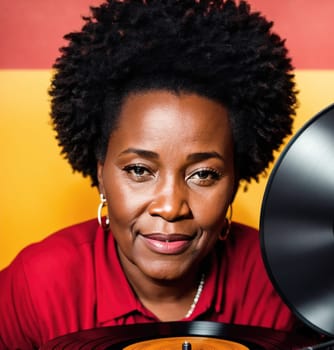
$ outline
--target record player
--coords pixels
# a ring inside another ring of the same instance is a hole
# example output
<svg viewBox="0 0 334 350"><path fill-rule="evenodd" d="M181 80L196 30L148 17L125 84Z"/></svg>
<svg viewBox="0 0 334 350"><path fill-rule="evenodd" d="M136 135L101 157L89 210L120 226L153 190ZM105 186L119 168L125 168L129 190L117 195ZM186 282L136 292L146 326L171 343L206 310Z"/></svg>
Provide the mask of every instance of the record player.
<svg viewBox="0 0 334 350"><path fill-rule="evenodd" d="M270 278L275 288L292 311L302 322L324 336L324 341L317 344L309 344L303 337L263 328L240 326L205 321L185 322L170 322L107 327L77 332L53 339L43 346L41 350L69 349L158 350L248 350L334 350L334 105L331 105L313 118L297 132L282 152L269 178L262 205L260 223L261 248L265 264Z"/></svg>

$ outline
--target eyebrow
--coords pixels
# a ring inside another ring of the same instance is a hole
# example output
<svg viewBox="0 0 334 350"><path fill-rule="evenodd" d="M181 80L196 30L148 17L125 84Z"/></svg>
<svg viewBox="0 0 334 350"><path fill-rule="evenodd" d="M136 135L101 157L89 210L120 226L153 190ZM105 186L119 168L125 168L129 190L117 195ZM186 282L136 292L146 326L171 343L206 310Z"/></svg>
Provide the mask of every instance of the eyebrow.
<svg viewBox="0 0 334 350"><path fill-rule="evenodd" d="M141 149L133 148L128 148L120 153L119 156L126 154L133 153L145 158L154 159L158 159L159 157L158 153L151 151Z"/></svg>
<svg viewBox="0 0 334 350"><path fill-rule="evenodd" d="M222 155L214 151L210 152L202 152L194 153L190 154L187 158L188 161L195 162L199 162L208 159L213 158L217 158L223 161L223 162L225 161Z"/></svg>
<svg viewBox="0 0 334 350"><path fill-rule="evenodd" d="M225 161L222 155L214 151L210 152L199 152L193 153L187 156L187 160L191 162L199 162L208 159L213 158L217 158L223 161L224 162ZM159 159L159 154L155 152L141 149L133 148L128 148L120 153L120 156L124 154L126 154L133 153L145 158L152 159Z"/></svg>

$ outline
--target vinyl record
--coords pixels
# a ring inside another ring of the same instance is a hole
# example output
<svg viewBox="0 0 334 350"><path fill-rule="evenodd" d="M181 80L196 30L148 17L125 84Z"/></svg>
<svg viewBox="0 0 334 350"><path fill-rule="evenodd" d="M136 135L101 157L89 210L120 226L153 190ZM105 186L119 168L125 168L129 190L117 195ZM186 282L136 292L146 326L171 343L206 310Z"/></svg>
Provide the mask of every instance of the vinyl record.
<svg viewBox="0 0 334 350"><path fill-rule="evenodd" d="M299 131L292 139L283 151L270 176L265 193L261 212L260 229L262 250L266 267L275 287L292 311L305 323L324 334L334 337L334 158L334 104L318 114Z"/></svg>
<svg viewBox="0 0 334 350"><path fill-rule="evenodd" d="M59 337L50 341L39 349L42 350L59 350L63 349L70 350L106 350L110 349L115 350L125 350L128 346L148 340L163 340L169 337L181 337L185 341L189 341L190 337L205 337L225 340L225 350L229 340L230 350L233 343L235 350L246 347L250 350L290 350L299 349L303 346L309 345L305 339L282 332L256 327L229 325L220 323L205 321L196 321L194 322L171 322L138 324L122 326L114 326L82 331ZM157 343L156 349L164 349L164 347L159 347L159 343ZM224 350L223 346L216 349Z"/></svg>

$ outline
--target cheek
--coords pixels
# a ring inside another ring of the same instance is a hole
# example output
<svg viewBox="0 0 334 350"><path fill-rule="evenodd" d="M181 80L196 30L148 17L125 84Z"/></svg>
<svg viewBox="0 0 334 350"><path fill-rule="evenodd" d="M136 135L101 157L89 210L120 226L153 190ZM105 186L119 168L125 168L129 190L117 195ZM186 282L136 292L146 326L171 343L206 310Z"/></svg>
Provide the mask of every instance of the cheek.
<svg viewBox="0 0 334 350"><path fill-rule="evenodd" d="M146 198L144 193L133 191L127 186L123 184L118 181L106 181L106 193L108 204L109 217L113 225L120 226L130 225L140 214L144 210Z"/></svg>
<svg viewBox="0 0 334 350"><path fill-rule="evenodd" d="M231 200L232 194L232 185L229 183L223 186L212 192L201 198L194 199L193 206L194 216L197 220L200 226L205 230L216 233L220 233L222 228L224 227L226 213Z"/></svg>
<svg viewBox="0 0 334 350"><path fill-rule="evenodd" d="M221 196L220 198L216 200L212 198L208 198L205 200L201 200L197 201L197 203L193 205L193 215L199 226L206 231L211 232L216 232L221 230L224 224L225 219L225 215L227 208L228 204L225 204L224 200Z"/></svg>

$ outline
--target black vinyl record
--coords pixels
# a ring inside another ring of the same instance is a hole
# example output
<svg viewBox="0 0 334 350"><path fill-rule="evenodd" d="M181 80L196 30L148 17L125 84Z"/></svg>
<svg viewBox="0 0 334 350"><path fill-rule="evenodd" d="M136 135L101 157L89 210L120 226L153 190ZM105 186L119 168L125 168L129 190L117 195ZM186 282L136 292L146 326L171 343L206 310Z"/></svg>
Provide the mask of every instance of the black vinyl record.
<svg viewBox="0 0 334 350"><path fill-rule="evenodd" d="M235 342L243 345L251 350L290 350L299 349L303 346L310 345L301 337L293 336L287 333L273 330L256 327L229 325L227 324L205 321L196 321L192 322L169 322L155 323L137 324L122 326L115 326L86 330L66 335L53 339L39 349L42 350L58 350L62 349L71 350L106 350L110 349L115 350L122 350L129 345L146 340L170 337L184 337L185 341L190 336L198 336L212 338L218 338Z"/></svg>
<svg viewBox="0 0 334 350"><path fill-rule="evenodd" d="M275 287L292 311L306 324L326 335L334 336L334 104L311 119L291 140L280 156L270 176L265 193L261 213L260 228L262 251L266 267Z"/></svg>

